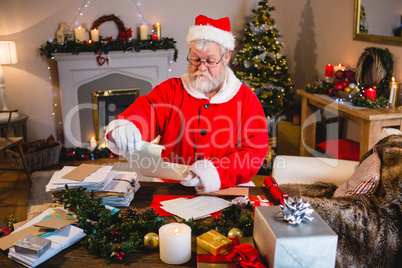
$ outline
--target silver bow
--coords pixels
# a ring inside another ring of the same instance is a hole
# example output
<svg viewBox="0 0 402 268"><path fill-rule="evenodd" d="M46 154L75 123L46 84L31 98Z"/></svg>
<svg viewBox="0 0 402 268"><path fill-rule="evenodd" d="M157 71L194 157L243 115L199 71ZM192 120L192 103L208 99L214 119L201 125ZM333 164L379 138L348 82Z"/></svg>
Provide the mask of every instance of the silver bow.
<svg viewBox="0 0 402 268"><path fill-rule="evenodd" d="M302 198L300 198L294 197L293 199L290 197L284 199L284 205L280 205L282 212L280 212L277 216L277 218L284 219L290 224L299 224L304 220L312 221L315 218L309 215L314 211L311 207L310 209L310 204L307 202L302 202Z"/></svg>

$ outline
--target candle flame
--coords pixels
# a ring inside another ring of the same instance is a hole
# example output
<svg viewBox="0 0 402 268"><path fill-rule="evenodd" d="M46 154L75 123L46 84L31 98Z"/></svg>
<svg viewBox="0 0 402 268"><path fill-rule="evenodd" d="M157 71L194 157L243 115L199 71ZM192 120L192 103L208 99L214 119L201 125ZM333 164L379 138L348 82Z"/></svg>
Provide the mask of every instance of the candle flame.
<svg viewBox="0 0 402 268"><path fill-rule="evenodd" d="M392 82L395 82L395 78L393 76L392 78Z"/></svg>
<svg viewBox="0 0 402 268"><path fill-rule="evenodd" d="M179 232L179 228L176 228L173 233L175 235L177 235Z"/></svg>
<svg viewBox="0 0 402 268"><path fill-rule="evenodd" d="M92 135L91 141L95 141L95 137L93 136Z"/></svg>

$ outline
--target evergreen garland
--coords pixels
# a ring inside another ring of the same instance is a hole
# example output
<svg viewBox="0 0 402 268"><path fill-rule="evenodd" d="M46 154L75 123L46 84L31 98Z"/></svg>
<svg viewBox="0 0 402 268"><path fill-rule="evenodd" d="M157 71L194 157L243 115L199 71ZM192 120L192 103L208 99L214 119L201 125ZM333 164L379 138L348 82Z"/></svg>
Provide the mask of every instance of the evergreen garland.
<svg viewBox="0 0 402 268"><path fill-rule="evenodd" d="M334 87L334 83L332 82L320 81L315 82L317 83L311 84L307 84L306 88L306 92L314 94L323 94L327 95L329 94L329 90Z"/></svg>
<svg viewBox="0 0 402 268"><path fill-rule="evenodd" d="M377 108L386 106L388 103L388 99L383 97L379 97L372 101L371 98L367 98L363 96L357 96L352 99L352 101L353 105L358 106L370 108Z"/></svg>
<svg viewBox="0 0 402 268"><path fill-rule="evenodd" d="M121 212L113 214L103 205L101 199L93 198L87 198L85 195L85 188L81 188L69 189L67 185L59 201L63 204L65 208L72 210L76 213L79 226L88 235L80 241L88 250L89 254L96 255L107 260L108 264L123 261L128 254L133 253L144 248L144 236L148 233L152 232L157 233L160 227L165 224L165 218L158 215L151 208L135 216L135 220L123 220L124 216ZM214 229L224 235L227 236L229 230L234 227L242 230L245 236L251 236L253 233L253 222L248 212L252 205L234 205L223 210L219 218L214 219L210 226L201 226L192 220L182 222L191 227L193 236L198 236L210 230Z"/></svg>
<svg viewBox="0 0 402 268"><path fill-rule="evenodd" d="M45 55L47 58L51 58L53 53L72 53L73 55L77 55L82 52L92 52L96 55L100 52L104 54L108 54L111 51L136 52L140 52L142 50L153 50L151 51L173 49L174 53L173 60L176 61L177 59L178 51L176 47L176 41L172 38L163 38L160 40L139 40L135 39L129 40L128 39L123 41L119 39L115 40L94 42L92 44L88 44L85 42L78 43L70 40L65 42L61 44L58 44L57 41L50 42L48 41L44 44L42 44L40 49L41 55Z"/></svg>
<svg viewBox="0 0 402 268"><path fill-rule="evenodd" d="M80 147L71 148L71 147L67 148L63 146L62 148L61 148L59 161L61 162L66 161L74 161L87 160L92 159L92 160L104 158L112 158L117 156L111 152L109 148L105 147L104 148L100 147L96 147L92 150L88 148L84 148Z"/></svg>
<svg viewBox="0 0 402 268"><path fill-rule="evenodd" d="M290 76L287 65L286 58L280 54L280 50L284 45L276 39L281 36L275 25L275 21L269 13L275 10L275 7L269 5L267 0L263 0L258 3L259 8L253 11L254 14L252 22L248 23L244 33L244 39L240 42L244 43L244 48L240 50L235 58L234 63L237 67L236 76L252 89L259 99L267 116L272 116L282 112L294 102L294 93L291 92L293 85L290 84Z"/></svg>

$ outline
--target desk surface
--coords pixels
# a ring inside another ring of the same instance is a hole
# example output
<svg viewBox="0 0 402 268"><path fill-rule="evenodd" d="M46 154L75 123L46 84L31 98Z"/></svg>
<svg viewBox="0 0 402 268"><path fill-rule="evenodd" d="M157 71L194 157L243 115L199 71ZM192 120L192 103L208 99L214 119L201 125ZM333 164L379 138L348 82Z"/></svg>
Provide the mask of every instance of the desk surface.
<svg viewBox="0 0 402 268"><path fill-rule="evenodd" d="M106 260L93 255L89 255L87 250L77 242L77 243L64 250L38 267L73 267L78 265L82 267L124 267L128 265L133 265L137 267L178 267L178 266L167 265L160 260L159 255L159 251L141 251L137 253L131 254L121 263L108 266ZM185 187L176 183L166 183L140 182L141 186L132 202L132 206L136 207L139 210L144 210L150 206L155 195L195 195L196 193L193 187ZM0 267L22 267L21 265L9 259L8 258L5 252L0 251ZM264 187L250 187L250 196L257 195L263 195L272 202L275 202ZM191 246L193 247L191 260L180 267L196 267L196 245L194 239ZM295 193L288 193L290 197L297 194L295 190ZM202 219L196 222L202 223Z"/></svg>

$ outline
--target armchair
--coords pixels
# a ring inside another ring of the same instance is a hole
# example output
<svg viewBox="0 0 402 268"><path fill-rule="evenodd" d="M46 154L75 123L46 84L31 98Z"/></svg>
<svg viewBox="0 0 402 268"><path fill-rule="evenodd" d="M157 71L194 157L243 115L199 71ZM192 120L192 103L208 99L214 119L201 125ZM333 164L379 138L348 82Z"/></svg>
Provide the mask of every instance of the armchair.
<svg viewBox="0 0 402 268"><path fill-rule="evenodd" d="M0 110L0 113L8 113L9 115L6 128L5 131L4 137L0 137L0 153L3 152L8 149L16 147L20 155L22 160L23 168L21 168L21 170L25 170L29 183L31 183L31 175L28 168L23 151L22 147L21 145L24 140L23 137L8 137L10 123L12 118L12 113L19 111L17 110ZM2 167L0 170L12 170L15 168Z"/></svg>

